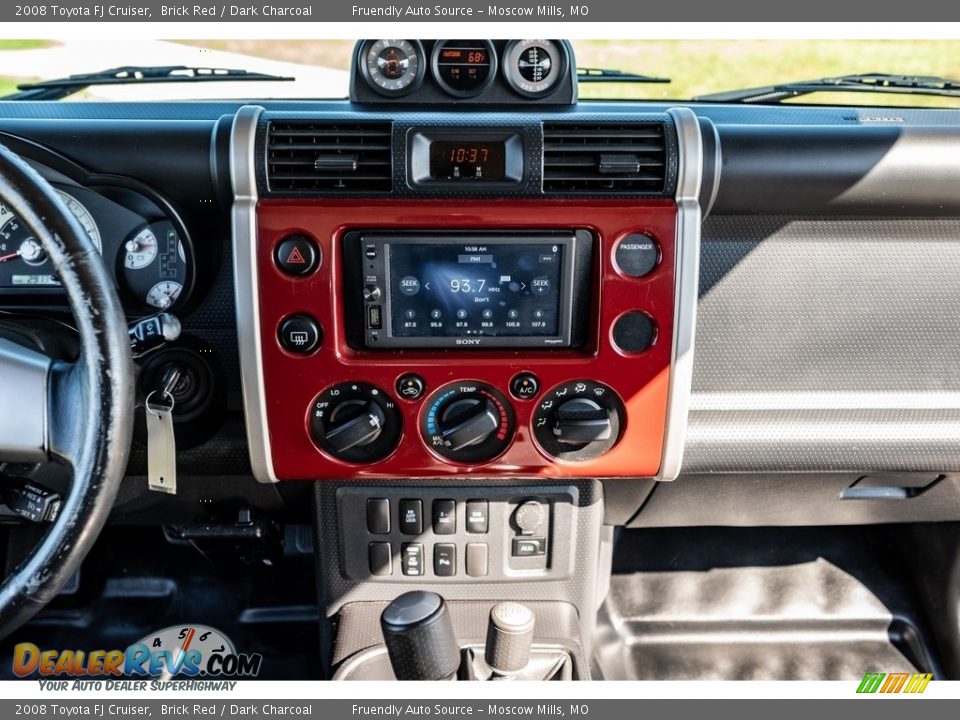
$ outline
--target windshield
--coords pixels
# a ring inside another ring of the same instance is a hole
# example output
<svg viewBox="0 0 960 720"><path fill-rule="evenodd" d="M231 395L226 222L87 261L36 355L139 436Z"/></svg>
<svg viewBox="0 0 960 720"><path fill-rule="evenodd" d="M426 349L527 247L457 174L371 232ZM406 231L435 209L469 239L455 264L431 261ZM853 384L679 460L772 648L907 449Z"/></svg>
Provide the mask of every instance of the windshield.
<svg viewBox="0 0 960 720"><path fill-rule="evenodd" d="M580 68L602 68L672 78L669 84L624 83L580 83L580 98L671 100L685 100L712 93L835 76L875 72L960 78L960 41L902 40L701 40L637 41L633 40L573 40ZM346 98L354 40L155 40L105 41L74 38L41 40L0 40L0 96L15 92L18 84L131 65L178 65L240 69L296 78L293 82L248 81L188 84L118 85L91 87L68 97L65 101L281 98ZM791 103L881 106L960 107L960 98L876 93L820 92L784 100Z"/></svg>

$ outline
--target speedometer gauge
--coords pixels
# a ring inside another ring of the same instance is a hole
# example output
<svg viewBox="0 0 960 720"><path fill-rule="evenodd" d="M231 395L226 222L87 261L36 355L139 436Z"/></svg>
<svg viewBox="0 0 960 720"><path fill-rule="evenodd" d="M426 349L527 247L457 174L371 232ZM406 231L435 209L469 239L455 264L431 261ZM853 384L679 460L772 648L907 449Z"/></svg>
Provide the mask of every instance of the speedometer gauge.
<svg viewBox="0 0 960 720"><path fill-rule="evenodd" d="M22 220L0 203L0 287L41 286L59 286L59 282L48 265L46 253ZM58 189L54 190L82 227L98 251L102 253L102 241L98 227L87 207L70 194Z"/></svg>
<svg viewBox="0 0 960 720"><path fill-rule="evenodd" d="M68 193L56 189L56 193L79 222L90 238L97 250L102 254L102 242L99 230L89 210L79 201Z"/></svg>
<svg viewBox="0 0 960 720"><path fill-rule="evenodd" d="M365 42L360 49L359 65L366 81L377 92L385 96L396 97L406 95L422 82L425 72L425 62L423 46L416 40L371 40Z"/></svg>

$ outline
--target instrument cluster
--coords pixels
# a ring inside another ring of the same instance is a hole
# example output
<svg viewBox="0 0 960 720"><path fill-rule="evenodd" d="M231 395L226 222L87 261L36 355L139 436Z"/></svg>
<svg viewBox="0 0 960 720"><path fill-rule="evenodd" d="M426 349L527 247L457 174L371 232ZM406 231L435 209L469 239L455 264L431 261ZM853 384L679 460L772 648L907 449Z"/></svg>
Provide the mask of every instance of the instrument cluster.
<svg viewBox="0 0 960 720"><path fill-rule="evenodd" d="M193 246L185 227L174 209L161 198L142 188L134 188L119 180L87 187L52 171L47 175L57 194L87 233L111 271L128 315L135 317L182 307L195 274ZM0 304L19 305L26 303L56 302L62 291L49 259L26 225L11 211L0 203Z"/></svg>

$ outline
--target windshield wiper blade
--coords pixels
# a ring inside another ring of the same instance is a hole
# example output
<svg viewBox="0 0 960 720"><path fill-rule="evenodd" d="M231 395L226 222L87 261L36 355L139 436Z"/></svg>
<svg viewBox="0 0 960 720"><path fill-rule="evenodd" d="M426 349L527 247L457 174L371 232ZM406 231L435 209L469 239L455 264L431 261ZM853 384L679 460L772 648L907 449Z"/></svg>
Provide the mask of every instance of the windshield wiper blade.
<svg viewBox="0 0 960 720"><path fill-rule="evenodd" d="M605 82L646 83L671 83L671 78L642 75L618 70L595 68L581 68L577 67L577 78L579 82L588 82L601 83Z"/></svg>
<svg viewBox="0 0 960 720"><path fill-rule="evenodd" d="M741 89L698 96L693 101L737 103L776 103L786 99L821 92L868 92L960 97L960 81L936 76L919 76L878 73L864 73L745 89Z"/></svg>
<svg viewBox="0 0 960 720"><path fill-rule="evenodd" d="M235 69L179 66L122 66L92 73L73 75L68 77L17 85L20 92L0 98L7 101L28 100L58 100L92 86L131 84L212 82L235 81L292 81L296 78Z"/></svg>

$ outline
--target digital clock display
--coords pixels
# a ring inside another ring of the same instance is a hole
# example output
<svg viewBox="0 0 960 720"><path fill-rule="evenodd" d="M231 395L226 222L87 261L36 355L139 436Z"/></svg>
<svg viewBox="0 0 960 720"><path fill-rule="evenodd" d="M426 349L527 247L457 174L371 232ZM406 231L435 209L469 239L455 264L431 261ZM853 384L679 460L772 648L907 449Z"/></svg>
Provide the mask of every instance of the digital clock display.
<svg viewBox="0 0 960 720"><path fill-rule="evenodd" d="M501 141L438 141L431 142L429 154L430 176L433 180L456 181L464 180L481 182L486 181L495 182L504 180L506 155L505 143Z"/></svg>

